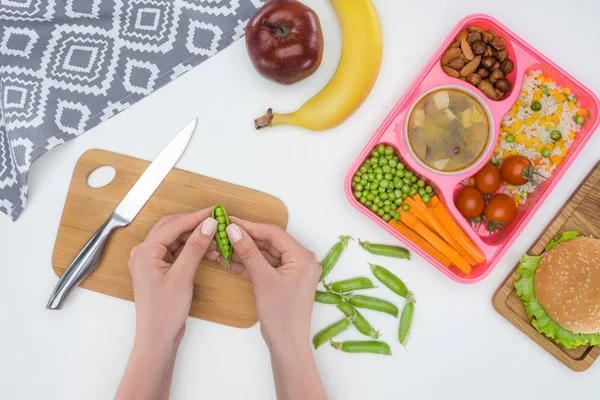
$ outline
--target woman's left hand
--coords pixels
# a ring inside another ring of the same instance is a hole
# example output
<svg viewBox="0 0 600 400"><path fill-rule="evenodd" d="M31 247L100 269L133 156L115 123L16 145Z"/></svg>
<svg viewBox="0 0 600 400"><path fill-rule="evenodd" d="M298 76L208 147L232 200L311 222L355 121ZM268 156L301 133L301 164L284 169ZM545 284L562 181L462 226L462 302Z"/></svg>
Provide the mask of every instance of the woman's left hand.
<svg viewBox="0 0 600 400"><path fill-rule="evenodd" d="M173 215L162 218L150 232L144 242L133 248L129 262L129 269L132 277L136 310L136 341L151 341L156 345L173 343L178 344L184 333L186 319L190 310L193 291L193 281L198 265L210 247L217 227L217 221L210 217L211 208L188 214Z"/></svg>

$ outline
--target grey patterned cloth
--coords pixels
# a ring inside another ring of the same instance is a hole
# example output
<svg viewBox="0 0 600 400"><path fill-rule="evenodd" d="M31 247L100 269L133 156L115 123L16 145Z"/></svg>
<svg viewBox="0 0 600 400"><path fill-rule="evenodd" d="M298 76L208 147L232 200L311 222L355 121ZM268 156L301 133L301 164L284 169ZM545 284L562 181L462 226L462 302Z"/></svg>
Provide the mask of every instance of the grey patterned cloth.
<svg viewBox="0 0 600 400"><path fill-rule="evenodd" d="M123 110L223 49L243 35L246 22L266 0L0 0L0 210L15 221L27 203L27 175L33 161L52 148L70 140Z"/></svg>

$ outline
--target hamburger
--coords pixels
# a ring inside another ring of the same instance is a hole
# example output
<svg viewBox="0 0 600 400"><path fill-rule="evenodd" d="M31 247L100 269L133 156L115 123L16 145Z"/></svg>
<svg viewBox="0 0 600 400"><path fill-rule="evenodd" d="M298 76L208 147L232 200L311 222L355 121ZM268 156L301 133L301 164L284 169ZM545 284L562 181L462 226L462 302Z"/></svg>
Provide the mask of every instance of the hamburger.
<svg viewBox="0 0 600 400"><path fill-rule="evenodd" d="M580 237L577 232L565 232L560 238L549 243L541 256L524 255L516 272L519 276L514 285L517 293L522 299L533 326L540 332L567 348L573 348L583 345L600 345L600 240L589 237Z"/></svg>

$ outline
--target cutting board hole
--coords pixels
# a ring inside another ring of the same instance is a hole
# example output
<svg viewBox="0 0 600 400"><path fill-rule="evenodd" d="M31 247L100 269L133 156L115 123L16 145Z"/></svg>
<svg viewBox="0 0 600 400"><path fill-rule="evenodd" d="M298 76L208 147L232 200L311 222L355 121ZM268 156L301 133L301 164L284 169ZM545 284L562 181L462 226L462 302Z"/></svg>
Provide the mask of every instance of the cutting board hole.
<svg viewBox="0 0 600 400"><path fill-rule="evenodd" d="M95 168L88 176L87 181L88 185L92 188L100 188L105 186L112 182L116 174L115 168L111 166L106 165Z"/></svg>

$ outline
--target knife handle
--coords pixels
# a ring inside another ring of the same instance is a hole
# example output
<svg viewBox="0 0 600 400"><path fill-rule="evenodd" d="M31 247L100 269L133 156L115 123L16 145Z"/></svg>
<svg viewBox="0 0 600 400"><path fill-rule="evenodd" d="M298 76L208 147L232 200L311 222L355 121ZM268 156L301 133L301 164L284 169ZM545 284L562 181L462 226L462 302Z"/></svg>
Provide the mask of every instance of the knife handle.
<svg viewBox="0 0 600 400"><path fill-rule="evenodd" d="M102 258L104 252L112 232L117 229L128 225L128 221L115 212L111 216L83 247L71 263L59 280L50 297L46 309L51 310L56 310L61 308L66 298L72 289L80 284L96 267Z"/></svg>

